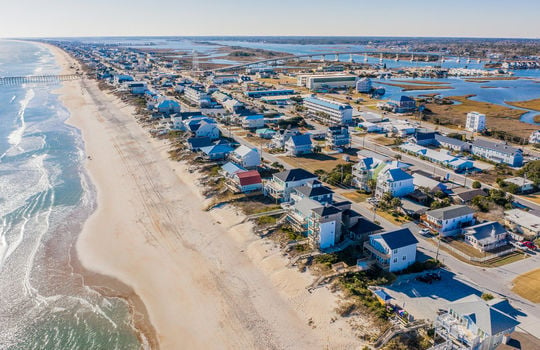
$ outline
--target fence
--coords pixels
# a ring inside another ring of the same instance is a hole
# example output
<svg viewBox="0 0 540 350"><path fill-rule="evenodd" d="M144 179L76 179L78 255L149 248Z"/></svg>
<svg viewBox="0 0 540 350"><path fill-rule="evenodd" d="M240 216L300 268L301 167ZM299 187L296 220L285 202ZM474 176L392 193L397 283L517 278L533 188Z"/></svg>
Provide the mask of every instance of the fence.
<svg viewBox="0 0 540 350"><path fill-rule="evenodd" d="M480 258L476 257L472 257L468 255L462 251L453 247L450 245L442 241L440 241L440 245L450 251L470 261L475 262L483 262L502 256L509 254L516 251L518 249L514 248L510 248L506 250L500 252L494 253L489 253L489 254L485 256Z"/></svg>

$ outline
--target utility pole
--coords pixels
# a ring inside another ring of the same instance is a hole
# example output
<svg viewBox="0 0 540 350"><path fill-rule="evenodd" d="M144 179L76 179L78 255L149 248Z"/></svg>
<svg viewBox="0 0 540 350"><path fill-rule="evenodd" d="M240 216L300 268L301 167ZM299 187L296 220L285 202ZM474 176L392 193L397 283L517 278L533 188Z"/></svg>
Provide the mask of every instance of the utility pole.
<svg viewBox="0 0 540 350"><path fill-rule="evenodd" d="M440 248L440 244L441 240L440 236L441 234L440 232L437 237L438 239L437 249L436 254L436 259L434 260L438 261L438 259Z"/></svg>

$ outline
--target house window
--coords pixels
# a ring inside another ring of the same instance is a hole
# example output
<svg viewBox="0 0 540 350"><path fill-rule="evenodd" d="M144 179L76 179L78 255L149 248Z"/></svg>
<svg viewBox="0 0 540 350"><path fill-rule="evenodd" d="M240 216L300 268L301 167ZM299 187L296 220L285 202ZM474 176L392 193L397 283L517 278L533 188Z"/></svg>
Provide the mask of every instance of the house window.
<svg viewBox="0 0 540 350"><path fill-rule="evenodd" d="M407 258L408 257L404 256L403 255L402 260L406 260Z"/></svg>
<svg viewBox="0 0 540 350"><path fill-rule="evenodd" d="M398 251L398 249L394 249L393 252L395 255Z"/></svg>
<svg viewBox="0 0 540 350"><path fill-rule="evenodd" d="M393 262L396 263L398 259L396 258L394 258Z"/></svg>

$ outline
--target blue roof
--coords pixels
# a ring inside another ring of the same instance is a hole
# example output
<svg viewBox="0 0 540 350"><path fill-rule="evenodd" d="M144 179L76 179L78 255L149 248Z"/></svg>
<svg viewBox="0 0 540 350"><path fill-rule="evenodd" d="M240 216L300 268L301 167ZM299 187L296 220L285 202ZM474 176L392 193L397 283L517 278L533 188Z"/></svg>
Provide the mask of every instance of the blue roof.
<svg viewBox="0 0 540 350"><path fill-rule="evenodd" d="M186 141L191 145L192 148L196 148L207 147L211 145L212 145L211 139L208 137L192 137L194 138L190 138Z"/></svg>
<svg viewBox="0 0 540 350"><path fill-rule="evenodd" d="M173 100L164 100L157 106L160 107L169 107L167 108L174 107L178 107L180 106L179 103Z"/></svg>
<svg viewBox="0 0 540 350"><path fill-rule="evenodd" d="M246 120L255 120L262 119L265 117L262 115L250 115L245 117Z"/></svg>
<svg viewBox="0 0 540 350"><path fill-rule="evenodd" d="M418 240L414 236L408 228L400 229L380 234L380 236L385 242L388 246L392 250L408 246L413 244L417 244Z"/></svg>
<svg viewBox="0 0 540 350"><path fill-rule="evenodd" d="M329 108L336 110L352 109L352 107L351 106L338 103L334 103L316 98L314 97L308 97L304 98L304 102L305 101L313 103Z"/></svg>
<svg viewBox="0 0 540 350"><path fill-rule="evenodd" d="M312 142L310 136L307 134L301 134L299 135L291 136L291 139L295 146L309 145L313 143Z"/></svg>
<svg viewBox="0 0 540 350"><path fill-rule="evenodd" d="M229 153L233 151L233 150L234 149L227 145L220 144L201 148L201 151L207 155L214 154L225 153Z"/></svg>
<svg viewBox="0 0 540 350"><path fill-rule="evenodd" d="M374 291L374 294L384 301L386 301L391 299L393 298L384 291L385 290L379 289Z"/></svg>
<svg viewBox="0 0 540 350"><path fill-rule="evenodd" d="M232 175L233 174L240 171L245 171L247 170L237 164L232 162L228 162L222 166L222 169L227 173Z"/></svg>
<svg viewBox="0 0 540 350"><path fill-rule="evenodd" d="M256 134L261 134L270 133L275 134L276 132L275 130L267 128L256 129Z"/></svg>
<svg viewBox="0 0 540 350"><path fill-rule="evenodd" d="M409 179L413 179L413 177L409 174L404 171L400 168L396 168L392 169L387 170L394 181L400 181Z"/></svg>

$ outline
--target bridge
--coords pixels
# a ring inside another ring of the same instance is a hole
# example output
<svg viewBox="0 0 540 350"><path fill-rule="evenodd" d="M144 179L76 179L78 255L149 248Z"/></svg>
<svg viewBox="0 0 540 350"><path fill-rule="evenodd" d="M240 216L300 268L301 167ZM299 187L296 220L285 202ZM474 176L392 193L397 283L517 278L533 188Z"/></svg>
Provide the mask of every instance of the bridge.
<svg viewBox="0 0 540 350"><path fill-rule="evenodd" d="M395 61L398 61L404 57L408 57L411 62L416 61L423 61L430 62L434 56L436 60L444 62L444 57L442 53L410 52L382 51L371 51L361 50L359 51L337 51L285 56L276 58L265 59L246 63L213 69L205 70L205 72L219 72L235 70L263 64L270 64L279 62L294 61L302 59L308 59L308 61L312 61L316 58L320 58L320 62L326 62L326 57L329 56L334 57L333 61L337 62L340 61L339 56L342 55L349 55L349 62L355 62L353 56L363 55L363 61L368 62L368 56L379 56L380 63L382 63L384 59L392 59L387 56L393 56ZM459 63L462 59L470 63L473 59L479 62L483 59L479 57L472 57L468 56L462 58L458 56L457 60Z"/></svg>
<svg viewBox="0 0 540 350"><path fill-rule="evenodd" d="M80 79L84 76L81 74L66 74L64 75L45 75L23 76L0 77L0 86L15 86L25 84L29 84L42 83L46 84L57 83L64 81L70 81Z"/></svg>

